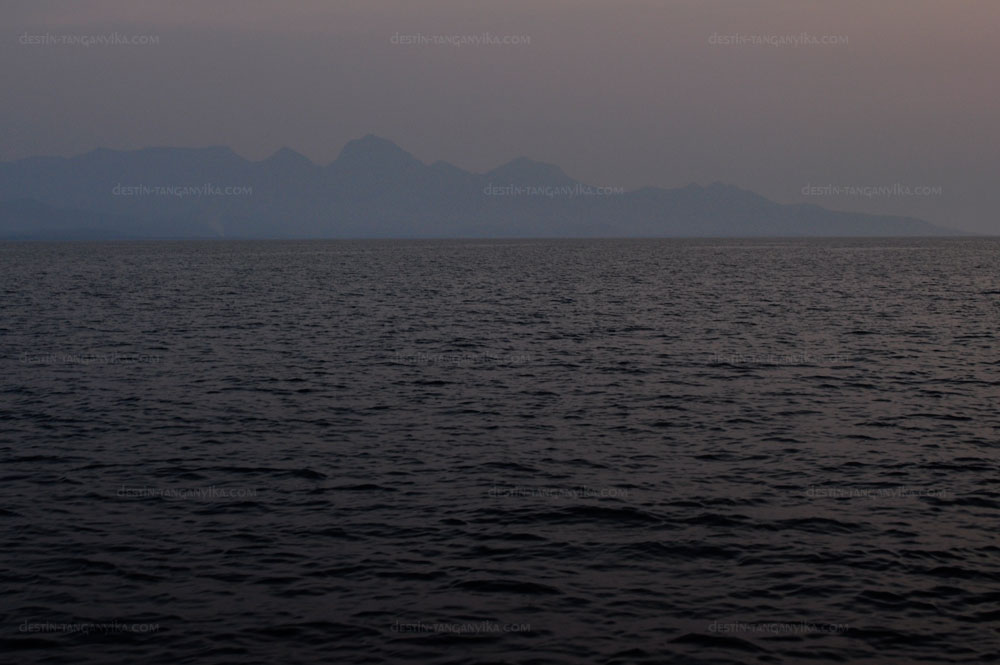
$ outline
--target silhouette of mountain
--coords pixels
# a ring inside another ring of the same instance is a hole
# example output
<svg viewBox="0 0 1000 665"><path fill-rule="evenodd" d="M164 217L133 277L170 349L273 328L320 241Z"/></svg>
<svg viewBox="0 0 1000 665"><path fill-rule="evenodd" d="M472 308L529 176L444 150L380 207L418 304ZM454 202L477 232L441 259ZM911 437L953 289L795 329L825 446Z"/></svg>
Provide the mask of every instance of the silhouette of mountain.
<svg viewBox="0 0 1000 665"><path fill-rule="evenodd" d="M285 147L261 162L247 161L226 147L193 148L148 148L132 151L99 149L71 158L36 157L0 164L0 215L0 237L276 237L515 237L818 236L941 235L958 234L918 219L831 211L815 205L782 205L735 186L719 183L668 189L650 187L629 191L590 187L569 177L560 167L519 157L486 173L472 173L442 161L427 165L389 140L370 135L346 143L335 161L324 167Z"/></svg>
<svg viewBox="0 0 1000 665"><path fill-rule="evenodd" d="M547 185L554 186L573 185L577 183L564 173L562 169L557 166L534 161L524 157L519 157L485 174L488 178L497 183L504 185L543 186Z"/></svg>
<svg viewBox="0 0 1000 665"><path fill-rule="evenodd" d="M394 171L399 172L418 169L425 165L410 154L391 141L369 134L362 138L350 141L344 147L331 167L344 170L367 169L382 172Z"/></svg>
<svg viewBox="0 0 1000 665"><path fill-rule="evenodd" d="M284 169L311 168L315 166L308 158L289 148L283 147L265 160L264 163L271 167Z"/></svg>
<svg viewBox="0 0 1000 665"><path fill-rule="evenodd" d="M204 235L204 230L197 226L182 227L178 225L166 228L151 224L138 219L112 214L83 210L55 208L31 199L17 199L0 202L0 237L8 239L41 240L92 240L158 238L180 238Z"/></svg>

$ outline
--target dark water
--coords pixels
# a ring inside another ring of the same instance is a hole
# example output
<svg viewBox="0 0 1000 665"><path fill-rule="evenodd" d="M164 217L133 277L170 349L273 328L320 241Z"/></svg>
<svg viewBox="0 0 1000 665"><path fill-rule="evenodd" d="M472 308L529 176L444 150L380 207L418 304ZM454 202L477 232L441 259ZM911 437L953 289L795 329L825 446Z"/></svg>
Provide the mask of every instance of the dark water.
<svg viewBox="0 0 1000 665"><path fill-rule="evenodd" d="M916 663L982 663L1000 660L1000 408L1000 240L904 240L397 242L246 242L0 245L2 272L0 431L1 559L0 658L16 663Z"/></svg>

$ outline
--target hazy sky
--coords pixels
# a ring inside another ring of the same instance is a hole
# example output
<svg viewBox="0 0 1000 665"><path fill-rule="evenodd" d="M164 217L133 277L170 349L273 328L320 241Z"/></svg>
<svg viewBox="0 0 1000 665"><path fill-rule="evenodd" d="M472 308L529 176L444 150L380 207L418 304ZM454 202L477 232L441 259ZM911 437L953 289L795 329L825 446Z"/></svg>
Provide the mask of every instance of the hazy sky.
<svg viewBox="0 0 1000 665"><path fill-rule="evenodd" d="M246 158L261 159L285 145L322 164L333 160L346 141L371 133L390 138L427 163L441 159L481 172L521 155L560 165L570 175L588 183L633 188L646 185L671 187L722 180L786 203L803 201L840 209L914 215L942 225L1000 234L1000 0L296 0L178 0L150 2L139 0L1 0L0 161L41 154L73 155L99 147L228 145ZM521 44L401 44L401 36L422 34L428 40L481 34L518 38ZM152 44L25 44L42 35L74 39L113 35ZM802 195L806 185L870 188L900 184L912 190ZM769 41L803 35L833 44L716 43L725 35Z"/></svg>

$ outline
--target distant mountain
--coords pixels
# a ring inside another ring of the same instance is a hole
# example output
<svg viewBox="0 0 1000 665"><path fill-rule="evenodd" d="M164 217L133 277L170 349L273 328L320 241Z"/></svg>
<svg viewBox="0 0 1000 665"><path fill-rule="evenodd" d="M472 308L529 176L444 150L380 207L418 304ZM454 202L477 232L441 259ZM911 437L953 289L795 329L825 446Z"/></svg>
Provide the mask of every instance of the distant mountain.
<svg viewBox="0 0 1000 665"><path fill-rule="evenodd" d="M125 152L100 149L71 158L36 157L0 164L0 238L81 238L246 237L269 238L600 237L851 236L952 235L957 233L917 219L832 211L813 205L781 205L738 187L718 183L672 189L646 188L630 191L591 187L570 178L558 167L521 157L484 174L469 172L442 161L428 166L389 140L370 135L347 143L333 163L322 167L286 147L259 163L245 160L224 146L197 149L151 148Z"/></svg>
<svg viewBox="0 0 1000 665"><path fill-rule="evenodd" d="M54 240L95 240L194 237L205 235L204 228L194 224L167 227L144 220L120 215L85 210L56 208L31 199L0 200L0 238L9 239Z"/></svg>

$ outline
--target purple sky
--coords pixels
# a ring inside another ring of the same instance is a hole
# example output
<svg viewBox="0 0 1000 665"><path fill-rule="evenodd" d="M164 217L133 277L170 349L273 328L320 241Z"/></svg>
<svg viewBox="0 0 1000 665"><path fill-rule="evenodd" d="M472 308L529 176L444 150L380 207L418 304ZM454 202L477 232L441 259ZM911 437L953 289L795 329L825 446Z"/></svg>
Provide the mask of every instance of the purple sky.
<svg viewBox="0 0 1000 665"><path fill-rule="evenodd" d="M647 185L670 187L722 180L784 202L803 201L840 209L914 215L945 226L1000 234L1000 73L1000 3L996 0L604 0L392 0L65 1L5 0L2 6L0 161L41 154L72 155L100 147L228 145L247 158L260 159L286 145L323 164L332 160L346 141L371 132L392 139L427 163L440 159L481 172L520 155L558 164L572 176L590 183L631 188ZM399 44L396 35L455 36L484 34L518 37L523 44ZM156 44L24 44L39 35L93 36L156 37ZM834 44L718 44L720 35L765 40L802 34ZM864 188L853 194L802 195L807 185L871 188L898 184L911 188L887 194Z"/></svg>

